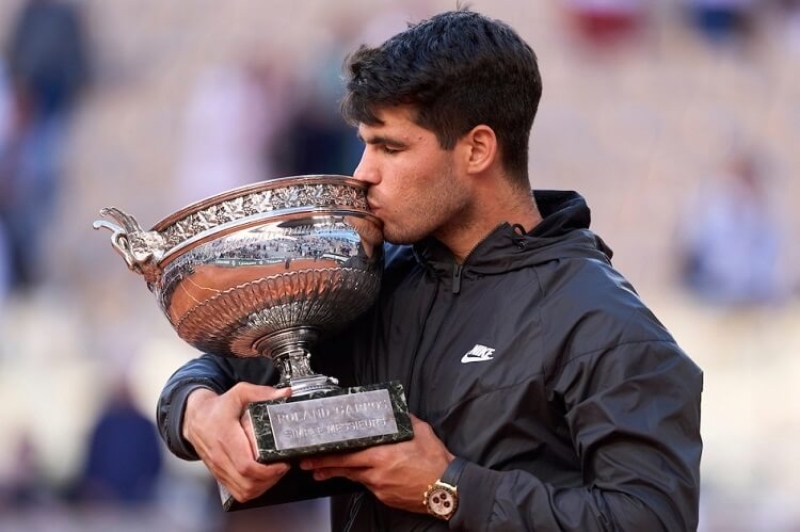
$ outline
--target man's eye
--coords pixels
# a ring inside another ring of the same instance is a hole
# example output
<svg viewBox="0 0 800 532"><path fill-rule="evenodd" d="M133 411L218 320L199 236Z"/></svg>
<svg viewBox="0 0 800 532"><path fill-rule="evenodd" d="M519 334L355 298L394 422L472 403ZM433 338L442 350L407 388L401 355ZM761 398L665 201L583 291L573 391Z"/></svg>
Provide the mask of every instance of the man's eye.
<svg viewBox="0 0 800 532"><path fill-rule="evenodd" d="M382 151L387 154L394 154L399 152L400 150L391 147L386 145L382 145Z"/></svg>

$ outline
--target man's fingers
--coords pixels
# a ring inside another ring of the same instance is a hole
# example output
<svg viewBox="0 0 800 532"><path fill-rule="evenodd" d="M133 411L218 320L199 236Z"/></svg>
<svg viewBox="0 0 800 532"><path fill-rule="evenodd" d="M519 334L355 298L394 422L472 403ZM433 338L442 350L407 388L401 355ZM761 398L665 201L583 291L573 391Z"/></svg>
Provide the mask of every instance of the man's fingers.
<svg viewBox="0 0 800 532"><path fill-rule="evenodd" d="M284 463L268 464L253 463L240 472L235 467L221 468L213 468L212 473L217 481L224 485L234 498L241 503L259 496L274 485L289 471L290 467Z"/></svg>
<svg viewBox="0 0 800 532"><path fill-rule="evenodd" d="M312 474L314 479L318 481L322 481L337 477L341 477L353 481L367 484L367 480L365 476L368 470L361 468L347 468L331 467L314 470Z"/></svg>
<svg viewBox="0 0 800 532"><path fill-rule="evenodd" d="M371 466L376 459L373 455L380 452L379 448L369 448L364 450L350 453L323 455L316 456L304 459L300 463L301 469L308 470L313 470L327 468L352 468L367 467Z"/></svg>

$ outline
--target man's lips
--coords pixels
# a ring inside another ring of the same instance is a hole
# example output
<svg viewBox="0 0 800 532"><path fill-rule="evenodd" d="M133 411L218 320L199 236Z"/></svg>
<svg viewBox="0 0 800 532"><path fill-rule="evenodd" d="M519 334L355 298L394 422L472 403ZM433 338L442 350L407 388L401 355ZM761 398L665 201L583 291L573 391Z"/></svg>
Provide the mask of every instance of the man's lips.
<svg viewBox="0 0 800 532"><path fill-rule="evenodd" d="M368 205L370 213L373 215L379 224L379 226L382 230L384 222L379 213L380 209L379 204L372 200L368 199Z"/></svg>

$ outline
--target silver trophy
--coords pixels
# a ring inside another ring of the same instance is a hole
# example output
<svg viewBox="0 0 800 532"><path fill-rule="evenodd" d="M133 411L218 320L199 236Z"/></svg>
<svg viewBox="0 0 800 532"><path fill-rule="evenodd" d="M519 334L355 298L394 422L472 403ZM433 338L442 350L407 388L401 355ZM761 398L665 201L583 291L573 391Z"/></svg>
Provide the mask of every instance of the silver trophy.
<svg viewBox="0 0 800 532"><path fill-rule="evenodd" d="M111 243L132 271L142 275L179 337L202 352L235 357L269 357L281 375L276 387L292 387L291 398L250 404L247 411L253 426L257 459L265 463L287 460L298 456L354 449L413 437L402 387L397 381L342 389L335 378L313 372L311 365L313 346L323 336L347 325L372 306L377 298L382 270L382 234L379 221L369 212L364 184L346 176L318 175L276 179L226 191L193 204L162 220L145 232L135 218L116 208L104 208L94 227L112 230Z"/></svg>

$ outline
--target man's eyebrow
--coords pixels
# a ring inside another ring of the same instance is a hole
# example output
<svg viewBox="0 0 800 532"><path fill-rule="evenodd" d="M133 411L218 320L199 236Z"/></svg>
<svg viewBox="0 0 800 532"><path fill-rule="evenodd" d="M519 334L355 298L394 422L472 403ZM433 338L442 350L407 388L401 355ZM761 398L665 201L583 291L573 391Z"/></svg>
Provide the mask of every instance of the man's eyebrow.
<svg viewBox="0 0 800 532"><path fill-rule="evenodd" d="M400 140L387 137L379 135L365 137L360 134L362 133L356 133L359 139L366 144L381 144L389 146L398 147L403 147L407 145Z"/></svg>

